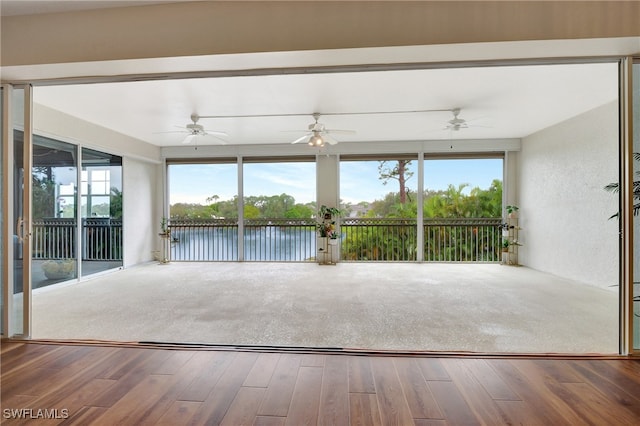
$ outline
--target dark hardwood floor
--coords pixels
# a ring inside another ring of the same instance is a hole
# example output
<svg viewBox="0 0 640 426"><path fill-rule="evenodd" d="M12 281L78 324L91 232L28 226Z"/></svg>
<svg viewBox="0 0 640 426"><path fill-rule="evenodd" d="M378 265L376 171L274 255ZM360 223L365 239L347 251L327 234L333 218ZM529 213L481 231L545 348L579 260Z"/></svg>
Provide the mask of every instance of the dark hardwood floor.
<svg viewBox="0 0 640 426"><path fill-rule="evenodd" d="M568 358L387 356L182 349L162 349L124 346L27 343L3 340L0 357L2 422L8 424L36 424L160 425L209 424L238 425L475 425L640 425L640 361L629 359Z"/></svg>

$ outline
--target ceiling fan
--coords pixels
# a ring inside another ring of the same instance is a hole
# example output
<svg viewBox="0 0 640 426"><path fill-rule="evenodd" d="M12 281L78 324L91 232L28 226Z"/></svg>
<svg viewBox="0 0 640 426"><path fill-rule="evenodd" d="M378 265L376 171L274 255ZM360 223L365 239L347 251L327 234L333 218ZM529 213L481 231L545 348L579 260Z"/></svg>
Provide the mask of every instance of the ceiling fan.
<svg viewBox="0 0 640 426"><path fill-rule="evenodd" d="M469 124L471 122L459 117L461 110L460 108L455 108L451 110L453 115L452 119L448 121L448 125L442 130L458 131L461 129L465 129L471 127L488 127L484 126L475 124ZM471 121L478 120L476 119Z"/></svg>
<svg viewBox="0 0 640 426"><path fill-rule="evenodd" d="M200 116L194 113L190 117L192 122L183 127L184 126L177 126L183 129L179 131L161 132L162 133L187 133L187 135L182 142L182 144L188 144L201 138L208 140L213 143L222 144L226 144L228 142L218 136L228 136L227 133L219 131L208 130L198 123Z"/></svg>
<svg viewBox="0 0 640 426"><path fill-rule="evenodd" d="M309 125L307 130L305 130L306 134L298 138L290 143L295 144L305 142L310 146L315 147L323 147L327 142L331 145L335 145L339 142L331 136L334 134L355 134L355 130L347 130L327 129L324 124L323 124L318 121L321 115L320 113L313 113L314 123L310 124Z"/></svg>

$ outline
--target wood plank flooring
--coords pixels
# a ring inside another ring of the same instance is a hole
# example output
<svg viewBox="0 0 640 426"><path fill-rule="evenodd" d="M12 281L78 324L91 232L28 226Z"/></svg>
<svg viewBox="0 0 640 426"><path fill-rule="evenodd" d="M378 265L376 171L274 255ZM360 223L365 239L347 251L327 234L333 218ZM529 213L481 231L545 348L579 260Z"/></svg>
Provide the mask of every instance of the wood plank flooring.
<svg viewBox="0 0 640 426"><path fill-rule="evenodd" d="M640 424L640 360L629 359L565 358L392 356L183 349L163 349L125 346L47 344L30 342L2 341L0 354L2 422L8 424L29 424L38 418L37 424L84 425L315 425L635 425Z"/></svg>

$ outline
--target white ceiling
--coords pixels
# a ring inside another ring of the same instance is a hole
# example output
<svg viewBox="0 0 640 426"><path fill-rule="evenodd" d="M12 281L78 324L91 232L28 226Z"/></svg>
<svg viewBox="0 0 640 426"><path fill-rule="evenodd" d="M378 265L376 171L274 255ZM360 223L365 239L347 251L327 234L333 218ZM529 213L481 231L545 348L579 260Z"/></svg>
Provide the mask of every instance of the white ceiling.
<svg viewBox="0 0 640 426"><path fill-rule="evenodd" d="M354 135L334 135L339 141L352 142L414 140L520 138L616 99L618 92L616 63L508 66L469 68L355 72L343 73L253 76L49 86L36 87L34 91L35 102L158 146L179 146L186 135L179 133L159 133L174 131L189 123L191 114L210 116L278 114L302 114L298 116L251 118L204 118L199 121L207 129L226 132L228 144L287 144L303 134L312 121L312 113L347 113L347 115L326 115L319 120L329 128L355 130ZM460 117L477 126L455 132L443 129L453 115L447 111L398 114L393 112L412 110L448 110L461 107ZM387 112L380 114L353 115L353 113ZM200 144L212 143L201 139Z"/></svg>

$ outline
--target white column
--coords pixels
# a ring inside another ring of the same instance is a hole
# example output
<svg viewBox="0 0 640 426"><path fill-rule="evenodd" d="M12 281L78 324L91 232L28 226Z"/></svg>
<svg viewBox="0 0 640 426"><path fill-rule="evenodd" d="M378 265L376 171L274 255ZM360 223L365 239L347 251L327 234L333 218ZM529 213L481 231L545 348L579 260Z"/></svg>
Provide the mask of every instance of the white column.
<svg viewBox="0 0 640 426"><path fill-rule="evenodd" d="M330 207L335 207L339 208L339 155L318 154L316 157L316 200L318 209L323 205ZM331 262L336 263L340 258L340 244L332 247L331 256ZM337 231L340 232L340 224L338 219L336 222Z"/></svg>

